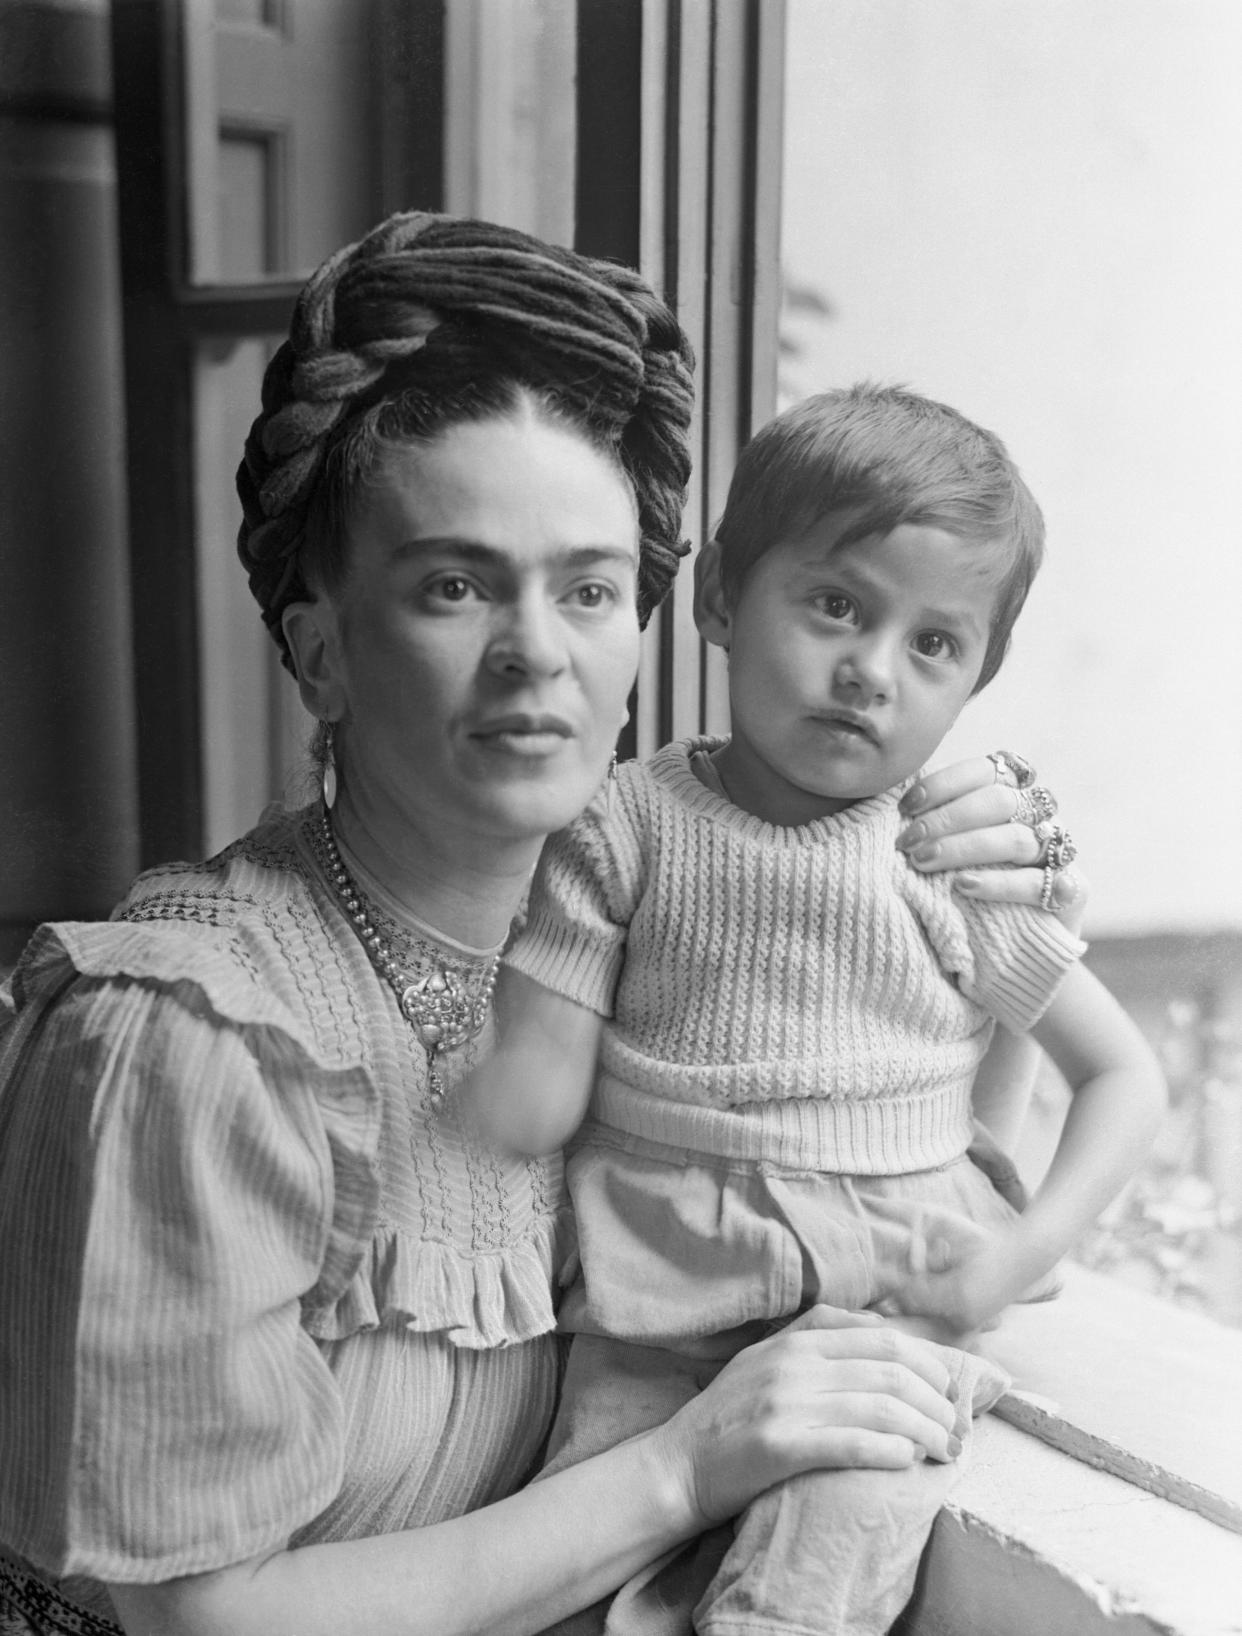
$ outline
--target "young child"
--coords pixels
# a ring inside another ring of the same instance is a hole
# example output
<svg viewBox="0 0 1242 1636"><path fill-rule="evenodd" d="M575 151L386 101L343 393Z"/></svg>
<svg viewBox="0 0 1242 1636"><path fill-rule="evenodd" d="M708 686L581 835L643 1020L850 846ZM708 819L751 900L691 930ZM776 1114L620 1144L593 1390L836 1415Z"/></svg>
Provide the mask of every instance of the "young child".
<svg viewBox="0 0 1242 1636"><path fill-rule="evenodd" d="M581 1262L560 1314L575 1338L552 1460L562 1466L665 1419L743 1344L816 1303L894 1313L938 1339L963 1343L1013 1300L1045 1292L1054 1266L1142 1158L1164 1105L1161 1075L1135 1027L1077 959L1084 946L1049 912L971 899L949 874L921 875L897 848L899 800L972 696L995 675L1043 550L1041 514L999 440L950 409L906 392L865 386L812 398L772 422L743 451L718 532L697 560L696 617L702 636L728 653L732 736L669 745L645 765L624 764L587 814L547 846L533 889L530 916L501 976L502 1051L473 1086L498 1136L518 1151L548 1151L581 1127L567 1162ZM693 1617L699 1633L885 1631L902 1608L948 1478L926 1463L898 1471L810 1473L760 1497L741 1520ZM1075 1093L1060 1144L1043 1185L1020 1215L969 1159L972 1080L996 1024L1034 1034ZM946 1349L961 1386L959 1435L1004 1386L989 1364ZM636 1630L673 1591L634 1586ZM627 1628L621 1602L607 1628Z"/></svg>

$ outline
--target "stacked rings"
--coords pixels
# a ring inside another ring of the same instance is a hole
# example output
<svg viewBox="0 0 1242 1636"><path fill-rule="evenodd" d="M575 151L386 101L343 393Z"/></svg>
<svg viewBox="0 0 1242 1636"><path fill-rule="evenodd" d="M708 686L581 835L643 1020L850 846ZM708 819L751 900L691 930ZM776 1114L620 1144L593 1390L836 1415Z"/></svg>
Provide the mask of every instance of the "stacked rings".
<svg viewBox="0 0 1242 1636"><path fill-rule="evenodd" d="M1060 908L1055 899L1056 882L1059 874L1077 857L1077 848L1068 831L1061 825L1043 822L1034 830L1041 847L1036 861L1043 871L1040 895L1040 906L1047 911L1058 914Z"/></svg>
<svg viewBox="0 0 1242 1636"><path fill-rule="evenodd" d="M1025 759L1013 752L1005 750L997 750L987 757L994 765L996 782L1015 789L1024 790L1034 783L1036 775L1034 767Z"/></svg>
<svg viewBox="0 0 1242 1636"><path fill-rule="evenodd" d="M1046 835L1041 836L1041 851L1037 862L1043 866L1058 871L1068 866L1077 857L1077 848L1068 831L1059 824L1050 824Z"/></svg>
<svg viewBox="0 0 1242 1636"><path fill-rule="evenodd" d="M1046 786L1034 786L1029 788L1020 788L1011 821L1027 825L1033 829L1052 819L1057 811L1057 801Z"/></svg>

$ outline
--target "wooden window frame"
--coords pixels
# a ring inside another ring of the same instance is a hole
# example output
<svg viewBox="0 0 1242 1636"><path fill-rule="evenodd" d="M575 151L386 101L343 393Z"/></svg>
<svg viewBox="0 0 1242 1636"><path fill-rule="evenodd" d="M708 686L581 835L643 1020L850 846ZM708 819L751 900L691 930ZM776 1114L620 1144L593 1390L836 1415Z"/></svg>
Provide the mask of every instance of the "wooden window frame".
<svg viewBox="0 0 1242 1636"><path fill-rule="evenodd" d="M301 280L237 284L192 283L191 226L186 207L192 152L182 85L187 42L185 0L112 0L111 29L121 262L132 616L137 730L139 850L143 867L203 851L205 798L201 701L201 654L197 584L193 366L203 344L283 332ZM400 84L381 84L379 127L380 213L408 195L411 177L417 176L423 200L436 209L442 188L443 0L375 0L377 72Z"/></svg>

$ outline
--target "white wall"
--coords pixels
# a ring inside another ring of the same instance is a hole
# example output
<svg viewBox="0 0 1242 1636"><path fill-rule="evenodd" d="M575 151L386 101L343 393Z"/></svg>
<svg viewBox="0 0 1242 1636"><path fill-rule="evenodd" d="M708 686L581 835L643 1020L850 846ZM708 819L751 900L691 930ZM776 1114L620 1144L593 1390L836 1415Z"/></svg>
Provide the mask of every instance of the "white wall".
<svg viewBox="0 0 1242 1636"><path fill-rule="evenodd" d="M793 279L821 287L836 309L832 320L795 324L807 351L789 370L798 394L864 377L902 382L952 403L1003 436L1043 505L1049 525L1049 561L1026 608L1007 668L961 720L947 751L967 753L1005 743L1031 756L1059 793L1093 883L1091 933L1242 927L1242 560L1237 489L1242 453L1242 6L1237 0L790 0L785 262Z"/></svg>

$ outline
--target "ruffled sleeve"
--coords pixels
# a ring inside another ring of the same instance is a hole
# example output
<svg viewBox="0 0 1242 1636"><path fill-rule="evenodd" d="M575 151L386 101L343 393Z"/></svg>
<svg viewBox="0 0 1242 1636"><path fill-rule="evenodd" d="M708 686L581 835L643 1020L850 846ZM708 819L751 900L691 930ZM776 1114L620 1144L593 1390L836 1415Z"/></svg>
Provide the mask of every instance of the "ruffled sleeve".
<svg viewBox="0 0 1242 1636"><path fill-rule="evenodd" d="M547 988L605 1016L611 1016L618 979L623 964L627 929L641 890L646 864L641 815L642 769L631 763L617 769L606 791L568 828L548 838L532 883L527 924L505 955L505 962Z"/></svg>
<svg viewBox="0 0 1242 1636"><path fill-rule="evenodd" d="M376 1205L377 1094L363 1067L322 1060L292 1020L201 927L120 925L44 927L12 981L12 1014L0 1035L0 1339L0 1538L43 1570L104 1580L150 1582L218 1567L279 1545L330 1502L342 1482L343 1409L331 1374L301 1321L304 1305L319 1307L345 1291L367 1249Z"/></svg>

